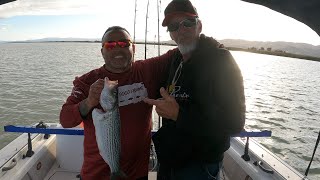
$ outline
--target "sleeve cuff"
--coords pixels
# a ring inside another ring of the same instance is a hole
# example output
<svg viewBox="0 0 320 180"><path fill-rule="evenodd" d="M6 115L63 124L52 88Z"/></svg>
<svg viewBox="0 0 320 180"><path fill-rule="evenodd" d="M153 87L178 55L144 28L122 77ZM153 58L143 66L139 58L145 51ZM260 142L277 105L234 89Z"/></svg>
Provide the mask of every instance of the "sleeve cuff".
<svg viewBox="0 0 320 180"><path fill-rule="evenodd" d="M80 111L79 112L80 102L74 106L73 109L73 114L75 118L76 122L80 124L81 122L87 119L86 117L82 117Z"/></svg>

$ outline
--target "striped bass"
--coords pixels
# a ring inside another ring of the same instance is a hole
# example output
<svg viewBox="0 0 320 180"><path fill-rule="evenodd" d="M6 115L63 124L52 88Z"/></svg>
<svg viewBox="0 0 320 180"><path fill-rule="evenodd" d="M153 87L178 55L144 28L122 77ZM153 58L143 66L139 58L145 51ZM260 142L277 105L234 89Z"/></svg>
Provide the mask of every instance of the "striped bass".
<svg viewBox="0 0 320 180"><path fill-rule="evenodd" d="M118 101L118 81L110 81L106 76L105 80L104 87L101 93L100 98L100 104L103 110L95 108L92 113L93 123L95 127L96 140L100 154L104 160L109 166L111 171L110 179L112 180L118 177L127 177L120 169L120 152L121 148L120 137L120 119Z"/></svg>

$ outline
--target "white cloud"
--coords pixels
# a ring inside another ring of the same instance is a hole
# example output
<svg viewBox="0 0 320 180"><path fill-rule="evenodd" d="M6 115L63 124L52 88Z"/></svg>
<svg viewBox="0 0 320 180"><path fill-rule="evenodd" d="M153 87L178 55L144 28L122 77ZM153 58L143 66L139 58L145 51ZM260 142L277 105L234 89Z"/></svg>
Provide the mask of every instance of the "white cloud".
<svg viewBox="0 0 320 180"><path fill-rule="evenodd" d="M18 0L13 2L5 4L0 6L0 18L8 18L13 16L26 15L60 15L83 14L90 14L95 12L95 10L100 9L99 7L107 7L104 6L112 1L94 0L89 1L85 0Z"/></svg>
<svg viewBox="0 0 320 180"><path fill-rule="evenodd" d="M0 6L0 18L8 18L13 16L24 15L69 15L92 14L110 14L111 11L114 15L112 18L117 18L121 16L124 16L128 18L131 18L134 11L135 4L135 0L18 0L13 2L5 4ZM147 4L147 0L137 0L138 11L145 13ZM150 4L151 11L156 12L156 0L149 0ZM162 0L162 11L170 0Z"/></svg>
<svg viewBox="0 0 320 180"><path fill-rule="evenodd" d="M5 24L0 24L0 31L7 31L9 27L9 25Z"/></svg>

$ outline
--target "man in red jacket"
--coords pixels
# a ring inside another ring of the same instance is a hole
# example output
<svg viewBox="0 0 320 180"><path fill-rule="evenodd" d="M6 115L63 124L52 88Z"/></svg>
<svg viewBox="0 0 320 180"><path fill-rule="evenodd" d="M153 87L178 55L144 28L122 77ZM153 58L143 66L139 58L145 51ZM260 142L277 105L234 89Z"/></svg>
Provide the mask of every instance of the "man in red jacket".
<svg viewBox="0 0 320 180"><path fill-rule="evenodd" d="M107 77L111 80L118 80L118 92L119 106L121 121L121 145L120 164L121 168L130 180L141 179L147 179L151 137L151 123L152 107L144 103L142 99L146 97L153 98L157 98L157 94L167 77L167 73L169 66L170 57L177 51L172 49L162 56L142 61L133 61L135 47L127 30L118 26L114 26L107 29L102 38L102 45L101 52L104 59L105 63L102 67L95 69L79 77L76 77L73 83L74 85L72 92L63 106L60 115L60 122L64 128L74 127L83 122L84 126L84 160L81 172L81 178L85 180L99 180L110 179L110 168L102 158L99 153L95 135L95 130L92 118L92 110L97 107L100 108L99 101L100 96L104 83L103 79Z"/></svg>

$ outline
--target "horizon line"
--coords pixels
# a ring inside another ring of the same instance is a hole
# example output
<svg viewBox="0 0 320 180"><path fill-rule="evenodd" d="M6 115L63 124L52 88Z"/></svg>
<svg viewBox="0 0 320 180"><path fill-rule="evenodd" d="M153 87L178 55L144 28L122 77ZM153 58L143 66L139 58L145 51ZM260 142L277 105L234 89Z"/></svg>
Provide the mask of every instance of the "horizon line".
<svg viewBox="0 0 320 180"><path fill-rule="evenodd" d="M46 38L37 39L19 40L11 40L13 41L0 40L0 43L22 43L31 42L29 43L36 42L101 42L101 38L88 38L68 37L64 38L56 37L48 37ZM314 46L320 46L320 44L318 45L314 45L309 43L301 42L281 41L263 41L255 40L237 39L228 38L226 39L215 39L219 41L228 40L237 40L251 42L269 42L273 43L282 42L287 43L302 44L306 44ZM163 40L159 42L161 43L159 44L165 44L176 45L176 43L172 40ZM143 45L145 42L145 40L141 39L139 39L135 41L135 43L140 44L142 43ZM148 40L147 43L158 43L158 41L156 41Z"/></svg>

